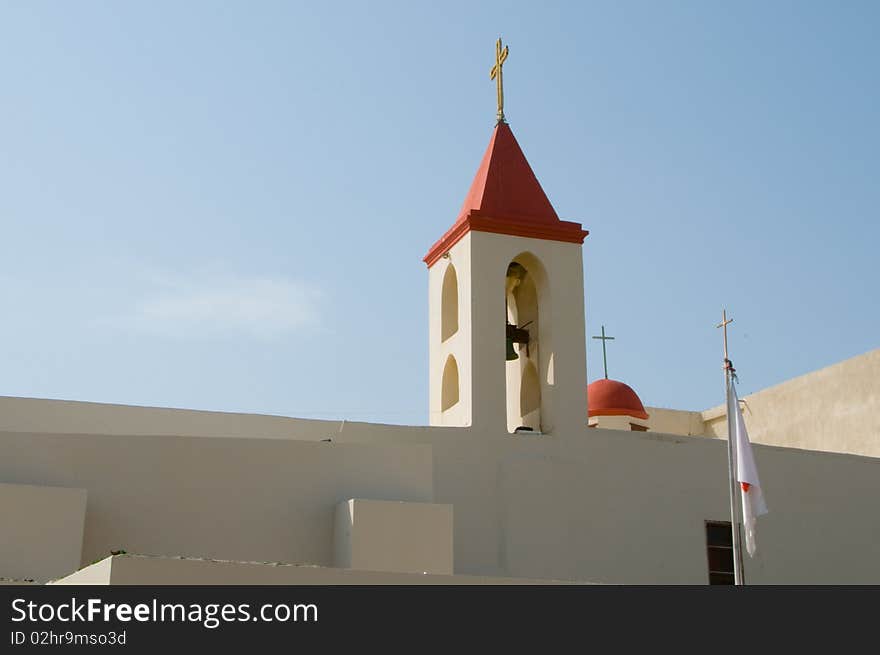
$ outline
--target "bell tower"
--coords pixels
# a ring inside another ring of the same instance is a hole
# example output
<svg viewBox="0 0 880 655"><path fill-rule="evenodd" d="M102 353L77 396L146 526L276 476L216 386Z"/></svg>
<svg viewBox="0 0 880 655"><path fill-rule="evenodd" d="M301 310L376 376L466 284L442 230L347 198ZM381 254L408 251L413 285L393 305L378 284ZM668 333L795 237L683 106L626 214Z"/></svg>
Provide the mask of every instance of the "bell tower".
<svg viewBox="0 0 880 655"><path fill-rule="evenodd" d="M587 427L584 300L582 244L588 233L579 223L560 220L535 176L499 107L499 119L456 222L425 254L429 280L430 424L550 434Z"/></svg>
<svg viewBox="0 0 880 655"><path fill-rule="evenodd" d="M579 223L560 220L538 181L506 121L503 109L502 68L509 51L498 40L490 78L496 81L498 105L497 122L487 148L455 223L423 257L429 271L430 424L498 429L506 426L508 432L551 434L587 427L585 330L582 244L588 233Z"/></svg>

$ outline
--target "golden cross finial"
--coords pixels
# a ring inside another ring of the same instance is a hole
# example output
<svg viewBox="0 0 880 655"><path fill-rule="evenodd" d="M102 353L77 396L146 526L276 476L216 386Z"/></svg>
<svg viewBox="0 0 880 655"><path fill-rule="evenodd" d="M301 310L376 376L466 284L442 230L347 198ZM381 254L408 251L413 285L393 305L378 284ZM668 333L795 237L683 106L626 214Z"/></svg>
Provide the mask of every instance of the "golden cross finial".
<svg viewBox="0 0 880 655"><path fill-rule="evenodd" d="M726 313L726 309L723 309L722 316L722 322L717 325L716 324L716 328L723 328L724 355L725 367L729 361L728 354L727 325L733 322L733 319L727 319Z"/></svg>
<svg viewBox="0 0 880 655"><path fill-rule="evenodd" d="M505 122L503 107L503 94L502 67L508 56L508 46L504 46L503 51L501 37L496 41L496 50L495 63L490 72L490 80L496 80L497 90L497 102L498 106L497 119L499 123Z"/></svg>

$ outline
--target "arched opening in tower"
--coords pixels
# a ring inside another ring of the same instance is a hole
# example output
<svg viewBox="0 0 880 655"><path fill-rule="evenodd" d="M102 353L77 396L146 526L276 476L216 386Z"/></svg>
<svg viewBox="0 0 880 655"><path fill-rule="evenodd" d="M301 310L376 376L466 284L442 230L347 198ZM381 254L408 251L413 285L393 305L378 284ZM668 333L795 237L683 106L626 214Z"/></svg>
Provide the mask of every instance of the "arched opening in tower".
<svg viewBox="0 0 880 655"><path fill-rule="evenodd" d="M525 265L513 260L508 266L505 281L506 329L506 399L508 432L514 432L518 430L541 432L541 387L538 371L540 370L538 289L535 276Z"/></svg>
<svg viewBox="0 0 880 655"><path fill-rule="evenodd" d="M441 341L445 341L457 332L459 327L459 299L457 274L453 265L449 264L445 272L442 285L441 302Z"/></svg>
<svg viewBox="0 0 880 655"><path fill-rule="evenodd" d="M441 393L441 411L446 411L450 409L459 402L459 372L457 363L453 355L449 355L443 370Z"/></svg>

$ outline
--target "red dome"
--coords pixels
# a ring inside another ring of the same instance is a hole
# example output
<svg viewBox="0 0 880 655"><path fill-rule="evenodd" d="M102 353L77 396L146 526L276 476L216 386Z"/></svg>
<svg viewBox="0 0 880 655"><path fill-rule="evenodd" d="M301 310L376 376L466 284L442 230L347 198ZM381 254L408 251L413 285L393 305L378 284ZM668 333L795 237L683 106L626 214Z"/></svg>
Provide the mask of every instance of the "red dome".
<svg viewBox="0 0 880 655"><path fill-rule="evenodd" d="M605 379L599 379L589 384L587 388L588 400L588 416L629 416L642 419L648 419L649 415L647 414L641 401L633 389L624 383L615 380Z"/></svg>

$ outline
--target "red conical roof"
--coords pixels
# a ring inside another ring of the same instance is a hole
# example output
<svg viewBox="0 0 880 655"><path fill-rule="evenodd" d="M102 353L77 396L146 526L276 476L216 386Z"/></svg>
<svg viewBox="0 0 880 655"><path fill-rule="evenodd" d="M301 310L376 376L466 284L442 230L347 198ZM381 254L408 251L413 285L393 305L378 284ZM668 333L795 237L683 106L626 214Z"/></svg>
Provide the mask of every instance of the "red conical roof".
<svg viewBox="0 0 880 655"><path fill-rule="evenodd" d="M534 174L510 128L506 123L499 123L493 133L491 139L461 210L458 219L460 220L472 212L498 218L520 217L543 223L555 223L560 220Z"/></svg>
<svg viewBox="0 0 880 655"><path fill-rule="evenodd" d="M424 260L429 267L470 230L577 243L582 243L588 232L578 223L560 220L532 170L510 128L505 122L499 122L496 127L454 226L432 246Z"/></svg>
<svg viewBox="0 0 880 655"><path fill-rule="evenodd" d="M623 382L607 379L599 379L589 384L587 388L588 406L588 416L612 416L621 415L644 419L649 418L640 399L634 390Z"/></svg>

